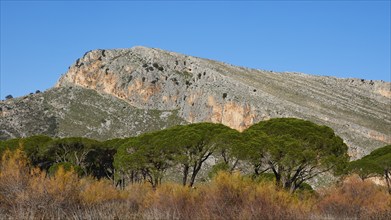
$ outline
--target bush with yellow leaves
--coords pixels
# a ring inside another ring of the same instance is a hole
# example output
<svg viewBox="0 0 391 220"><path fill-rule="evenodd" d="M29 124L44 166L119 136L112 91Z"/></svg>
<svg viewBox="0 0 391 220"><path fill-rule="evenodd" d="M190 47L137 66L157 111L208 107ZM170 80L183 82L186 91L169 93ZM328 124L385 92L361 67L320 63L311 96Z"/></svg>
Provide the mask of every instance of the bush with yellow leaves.
<svg viewBox="0 0 391 220"><path fill-rule="evenodd" d="M54 176L48 177L46 173L36 168L30 167L26 156L19 148L13 152L7 150L3 155L1 160L0 175L0 200L3 206L5 206L3 210L7 212L10 216L18 216L22 218L33 216L46 217L48 209L55 209L63 211L72 207L79 202L79 180L77 175L73 170L69 171L59 168Z"/></svg>
<svg viewBox="0 0 391 220"><path fill-rule="evenodd" d="M119 199L123 199L125 196L121 194L109 180L105 179L98 180L91 178L85 178L80 181L81 186L80 197L83 202L89 205L102 203L103 202L111 201Z"/></svg>

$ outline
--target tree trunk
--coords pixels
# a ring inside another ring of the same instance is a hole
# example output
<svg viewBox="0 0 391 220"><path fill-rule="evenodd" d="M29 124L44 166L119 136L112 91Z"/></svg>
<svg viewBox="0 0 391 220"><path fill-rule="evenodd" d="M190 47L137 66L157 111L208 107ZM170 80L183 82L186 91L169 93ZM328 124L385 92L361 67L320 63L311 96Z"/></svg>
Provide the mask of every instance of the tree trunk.
<svg viewBox="0 0 391 220"><path fill-rule="evenodd" d="M152 189L155 191L157 187L158 183L158 178L153 175L149 173L146 175L148 175L148 179L150 180L148 180L152 186Z"/></svg>
<svg viewBox="0 0 391 220"><path fill-rule="evenodd" d="M122 176L121 181L121 185L122 191L125 187L125 178L123 173Z"/></svg>
<svg viewBox="0 0 391 220"><path fill-rule="evenodd" d="M391 178L389 174L388 170L383 171L385 172L385 178L388 189L388 192L391 196Z"/></svg>
<svg viewBox="0 0 391 220"><path fill-rule="evenodd" d="M281 182L281 186L285 189L290 191L291 189L292 183L290 179L284 176L282 176L280 182Z"/></svg>
<svg viewBox="0 0 391 220"><path fill-rule="evenodd" d="M230 170L230 172L234 171L234 170L236 167L238 163L239 159L236 159L232 166Z"/></svg>
<svg viewBox="0 0 391 220"><path fill-rule="evenodd" d="M192 187L195 181L195 179L201 167L201 162L200 164L196 164L193 168L193 172L191 178L189 186Z"/></svg>
<svg viewBox="0 0 391 220"><path fill-rule="evenodd" d="M289 189L290 193L294 193L298 187L296 184L292 183Z"/></svg>
<svg viewBox="0 0 391 220"><path fill-rule="evenodd" d="M260 175L259 170L259 166L254 166L254 170L255 176L259 176Z"/></svg>
<svg viewBox="0 0 391 220"><path fill-rule="evenodd" d="M183 170L183 181L182 179L183 186L186 186L188 177L189 169L189 165L187 164L185 164Z"/></svg>
<svg viewBox="0 0 391 220"><path fill-rule="evenodd" d="M282 181L281 180L281 175L279 173L275 172L274 173L276 180L276 184L278 187L282 187L283 185Z"/></svg>

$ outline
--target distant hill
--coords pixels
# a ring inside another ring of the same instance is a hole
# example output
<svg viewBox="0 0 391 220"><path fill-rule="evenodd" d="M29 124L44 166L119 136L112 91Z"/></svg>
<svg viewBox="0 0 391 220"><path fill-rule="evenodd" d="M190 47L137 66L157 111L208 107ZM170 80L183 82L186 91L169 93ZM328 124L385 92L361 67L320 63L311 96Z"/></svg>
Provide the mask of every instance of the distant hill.
<svg viewBox="0 0 391 220"><path fill-rule="evenodd" d="M239 67L219 62L146 47L135 47L130 49L98 50L87 52L82 58L78 59L60 79L55 87L44 92L0 102L0 139L39 134L47 134L53 136L82 136L99 139L104 139L134 135L179 124L207 121L221 123L241 131L259 121L277 117L295 117L309 120L332 127L345 141L350 148L350 154L355 158L361 157L374 149L391 143L391 82L356 79L343 79L332 77L316 76L299 73L283 73Z"/></svg>

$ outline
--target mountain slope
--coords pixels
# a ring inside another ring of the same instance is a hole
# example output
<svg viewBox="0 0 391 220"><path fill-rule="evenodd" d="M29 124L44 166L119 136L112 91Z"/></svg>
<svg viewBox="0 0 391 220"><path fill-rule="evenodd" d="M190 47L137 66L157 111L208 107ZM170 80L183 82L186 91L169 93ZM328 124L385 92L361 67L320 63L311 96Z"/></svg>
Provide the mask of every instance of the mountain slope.
<svg viewBox="0 0 391 220"><path fill-rule="evenodd" d="M4 139L29 136L36 134L45 134L51 136L83 136L101 140L109 139L115 137L133 136L144 132L163 129L174 125L186 123L185 121L178 117L176 111L143 110L131 106L127 103L110 95L100 94L93 90L85 89L78 86L69 87L54 88L42 93L22 97L17 99L4 101L0 103L0 139Z"/></svg>
<svg viewBox="0 0 391 220"><path fill-rule="evenodd" d="M259 121L277 117L296 117L309 120L332 127L346 142L350 147L350 152L353 157L359 157L376 148L391 142L391 98L390 83L381 81L369 81L357 79L342 79L331 77L314 76L298 73L279 73L238 67L216 61L198 58L161 50L142 47L136 47L129 49L105 50L95 50L87 53L69 68L68 72L62 76L52 93L60 89L81 87L85 89L98 92L101 97L109 97L105 93L118 98L130 108L143 109L149 111L169 111L178 116L174 121L184 120L191 123L195 122L208 121L224 124L237 129L242 130ZM124 135L119 127L117 132L107 132L107 137L115 137ZM127 116L113 110L109 115L118 113L118 117L127 118ZM90 125L91 130L99 130L99 124ZM64 131L61 135L66 136L77 134ZM83 124L83 120L88 121L90 117L86 116L77 123ZM84 136L89 136L89 132L77 131ZM134 125L136 131L138 126L130 120L128 126ZM0 125L4 125L4 116L0 120ZM14 132L10 129L1 129L10 133ZM71 117L67 121L78 120ZM170 126L163 121L164 126ZM141 128L140 132L146 131Z"/></svg>

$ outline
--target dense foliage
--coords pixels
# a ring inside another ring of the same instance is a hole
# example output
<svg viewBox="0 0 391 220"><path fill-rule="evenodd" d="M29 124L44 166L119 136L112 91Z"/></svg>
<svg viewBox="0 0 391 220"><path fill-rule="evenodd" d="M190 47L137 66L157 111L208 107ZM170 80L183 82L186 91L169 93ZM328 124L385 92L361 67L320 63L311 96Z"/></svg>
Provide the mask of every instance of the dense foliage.
<svg viewBox="0 0 391 220"><path fill-rule="evenodd" d="M347 152L347 146L340 137L336 136L331 128L317 125L311 122L292 118L279 118L261 122L252 126L243 133L248 141L244 143L244 154L247 154L247 159L253 164L255 174L258 175L263 172L270 171L274 174L277 184L287 189L294 191L302 185L306 181L322 173L333 171L337 174L342 172L349 159Z"/></svg>
<svg viewBox="0 0 391 220"><path fill-rule="evenodd" d="M166 170L171 167L176 166L180 166L182 170L182 184L192 186L195 182L197 175L201 169L204 162L214 153L219 149L223 147L221 139L224 133L233 130L223 125L208 123L201 123L182 126L177 126L169 129L141 135L131 139L119 147L118 152L115 157L115 166L117 170L121 171L121 181L125 181L124 175L129 174L131 183L132 182L145 178L155 187L160 184Z"/></svg>
<svg viewBox="0 0 391 220"><path fill-rule="evenodd" d="M67 167L72 167L82 175L110 179L123 188L130 183L147 181L155 188L161 183L168 170L177 170L183 185L193 186L208 159L213 165L209 170L209 179L220 170L231 171L239 169L245 174L251 174L255 178L261 177L267 174L273 174L277 185L293 192L301 187L308 180L322 173L329 172L339 174L348 162L347 147L343 142L329 127L317 125L311 122L292 118L281 118L261 122L252 126L242 133L220 124L204 123L176 126L171 128L124 139L115 139L102 142L86 138L75 137L67 138L52 138L44 136L36 136L5 141L0 143L0 152L6 148L13 149L20 148L25 151L32 164L52 173L61 165ZM252 167L249 172L248 166Z"/></svg>

